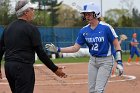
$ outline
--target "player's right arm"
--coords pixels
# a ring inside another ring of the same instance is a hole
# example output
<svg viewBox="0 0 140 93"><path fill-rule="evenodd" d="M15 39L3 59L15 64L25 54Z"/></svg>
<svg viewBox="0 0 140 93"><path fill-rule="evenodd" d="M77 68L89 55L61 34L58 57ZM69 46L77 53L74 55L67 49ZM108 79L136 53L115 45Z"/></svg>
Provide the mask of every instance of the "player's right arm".
<svg viewBox="0 0 140 93"><path fill-rule="evenodd" d="M81 46L79 44L75 43L73 46L62 48L61 47L59 52L66 53L73 53L79 51L79 50Z"/></svg>
<svg viewBox="0 0 140 93"><path fill-rule="evenodd" d="M67 53L74 53L78 51L79 51L80 47L82 47L78 44L76 42L73 46L61 48L60 47L56 47L55 45L51 43L52 44L47 44L45 45L46 49L52 52L58 53L56 52Z"/></svg>
<svg viewBox="0 0 140 93"><path fill-rule="evenodd" d="M131 42L131 45L134 46L140 44L137 42Z"/></svg>
<svg viewBox="0 0 140 93"><path fill-rule="evenodd" d="M139 42L138 43L136 39L136 42L134 38L132 38L131 43L130 41L131 46L136 46L140 43Z"/></svg>

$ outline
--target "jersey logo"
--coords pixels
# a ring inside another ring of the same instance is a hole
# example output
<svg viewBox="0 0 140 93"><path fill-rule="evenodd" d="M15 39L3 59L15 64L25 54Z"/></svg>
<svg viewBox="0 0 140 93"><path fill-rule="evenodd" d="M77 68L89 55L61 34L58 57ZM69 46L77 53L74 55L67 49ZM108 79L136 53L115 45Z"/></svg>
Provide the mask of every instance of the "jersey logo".
<svg viewBox="0 0 140 93"><path fill-rule="evenodd" d="M88 33L83 33L83 36L88 36Z"/></svg>
<svg viewBox="0 0 140 93"><path fill-rule="evenodd" d="M87 10L87 5L85 5L84 8L84 10Z"/></svg>

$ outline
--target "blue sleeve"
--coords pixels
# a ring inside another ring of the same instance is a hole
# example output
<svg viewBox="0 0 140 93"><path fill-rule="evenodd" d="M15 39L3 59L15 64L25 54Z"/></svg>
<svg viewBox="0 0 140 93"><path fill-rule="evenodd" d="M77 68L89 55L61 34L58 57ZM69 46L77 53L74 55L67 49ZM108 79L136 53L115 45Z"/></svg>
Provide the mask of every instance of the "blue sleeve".
<svg viewBox="0 0 140 93"><path fill-rule="evenodd" d="M132 37L131 42L134 42L134 38L133 39Z"/></svg>
<svg viewBox="0 0 140 93"><path fill-rule="evenodd" d="M83 45L84 45L86 41L84 36L83 35L82 31L81 30L78 34L78 36L76 40L76 43L82 46Z"/></svg>

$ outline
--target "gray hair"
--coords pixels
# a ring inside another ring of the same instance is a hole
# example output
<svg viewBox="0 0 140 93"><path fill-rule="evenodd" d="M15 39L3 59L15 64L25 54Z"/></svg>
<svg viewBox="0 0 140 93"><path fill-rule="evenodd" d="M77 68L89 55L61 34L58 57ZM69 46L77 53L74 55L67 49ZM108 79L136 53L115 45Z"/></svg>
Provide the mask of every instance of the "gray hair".
<svg viewBox="0 0 140 93"><path fill-rule="evenodd" d="M20 0L16 3L15 10L17 17L20 17L24 15L24 12L27 10L23 11L17 13L18 9L19 10L26 5L29 1L27 0Z"/></svg>

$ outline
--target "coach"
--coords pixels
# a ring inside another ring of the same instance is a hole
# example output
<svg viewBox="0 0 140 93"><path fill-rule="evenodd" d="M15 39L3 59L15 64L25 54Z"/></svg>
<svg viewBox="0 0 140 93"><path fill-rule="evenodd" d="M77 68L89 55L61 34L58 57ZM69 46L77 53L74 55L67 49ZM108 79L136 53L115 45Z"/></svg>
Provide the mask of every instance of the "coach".
<svg viewBox="0 0 140 93"><path fill-rule="evenodd" d="M35 76L33 64L35 63L35 52L36 52L40 60L51 70L57 75L57 76L66 78L66 74L62 71L62 67L59 67L54 64L47 55L44 50L42 46L40 35L39 31L38 31L37 27L36 27L29 22L34 19L34 10L33 5L29 2L25 0L19 0L16 5L15 9L17 17L17 20L16 20L8 25L5 29L3 33L2 37L0 41L0 65L1 63L2 57L5 52L5 71L6 77L8 80L12 93L33 93L35 81ZM2 74L0 69L0 78L2 78ZM1 70L1 66L0 68Z"/></svg>

